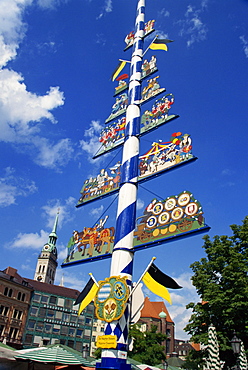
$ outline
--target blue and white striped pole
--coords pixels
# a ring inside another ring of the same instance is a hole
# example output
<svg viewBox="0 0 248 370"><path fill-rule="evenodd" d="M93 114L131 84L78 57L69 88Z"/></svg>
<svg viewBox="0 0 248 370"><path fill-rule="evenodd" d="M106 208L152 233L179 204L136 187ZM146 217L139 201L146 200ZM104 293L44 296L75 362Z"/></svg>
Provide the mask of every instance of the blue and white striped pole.
<svg viewBox="0 0 248 370"><path fill-rule="evenodd" d="M135 228L137 192L137 186L139 154L140 112L141 88L141 71L143 55L144 22L145 10L145 0L138 0L135 30L135 35L131 62L129 88L128 95L128 104L126 116L126 120L125 141L123 147L121 181L118 204L116 226L115 243L112 256L110 276L128 276L127 283L131 289L132 280L133 260L133 236ZM111 369L130 370L131 366L126 363L128 347L128 332L130 316L130 304L128 302L124 315L118 320L106 324L105 329L105 335L117 335L117 349L103 349L99 368L104 369Z"/></svg>

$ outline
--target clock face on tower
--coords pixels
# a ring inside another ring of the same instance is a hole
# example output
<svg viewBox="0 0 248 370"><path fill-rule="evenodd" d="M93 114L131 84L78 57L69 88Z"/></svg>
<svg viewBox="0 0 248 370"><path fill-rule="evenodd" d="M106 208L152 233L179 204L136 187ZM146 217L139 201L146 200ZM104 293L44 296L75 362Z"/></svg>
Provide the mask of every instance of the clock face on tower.
<svg viewBox="0 0 248 370"><path fill-rule="evenodd" d="M41 281L42 280L42 276L40 274L37 278L37 281Z"/></svg>
<svg viewBox="0 0 248 370"><path fill-rule="evenodd" d="M44 245L43 250L47 251L51 251L49 250L51 249L49 245L47 244L48 245Z"/></svg>

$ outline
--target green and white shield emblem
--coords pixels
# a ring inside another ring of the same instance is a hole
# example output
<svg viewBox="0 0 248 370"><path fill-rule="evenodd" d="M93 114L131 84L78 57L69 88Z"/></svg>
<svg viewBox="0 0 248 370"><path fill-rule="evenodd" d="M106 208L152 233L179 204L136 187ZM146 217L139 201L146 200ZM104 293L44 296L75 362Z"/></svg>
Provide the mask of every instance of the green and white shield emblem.
<svg viewBox="0 0 248 370"><path fill-rule="evenodd" d="M128 297L129 296L129 292L125 277L121 278L120 276L111 276L113 277L107 278L103 281L99 281L99 287L97 292L95 298L94 302L96 310L96 315L98 319L108 322L119 319L123 315Z"/></svg>

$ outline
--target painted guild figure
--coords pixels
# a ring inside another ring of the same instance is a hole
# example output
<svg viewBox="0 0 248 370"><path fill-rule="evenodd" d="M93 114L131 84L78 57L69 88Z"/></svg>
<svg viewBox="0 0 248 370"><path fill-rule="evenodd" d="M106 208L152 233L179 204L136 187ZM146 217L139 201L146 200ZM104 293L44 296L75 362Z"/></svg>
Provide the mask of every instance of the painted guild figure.
<svg viewBox="0 0 248 370"><path fill-rule="evenodd" d="M153 78L147 81L148 85L143 88L142 93L142 100L147 100L153 96L157 93L160 87L160 86L157 80L160 77L158 76Z"/></svg>
<svg viewBox="0 0 248 370"><path fill-rule="evenodd" d="M80 192L81 196L79 200L79 204L80 203L86 202L94 198L96 198L113 190L119 186L120 178L120 166L121 166L120 162L116 162L118 163L109 170L111 171L110 176L107 171L108 170L102 169L96 178L92 178L86 180Z"/></svg>
<svg viewBox="0 0 248 370"><path fill-rule="evenodd" d="M139 168L140 174L139 176L143 178L165 170L165 169L192 158L191 150L192 148L192 141L190 135L186 134L182 135L182 132L172 134L171 142L164 143L162 142L154 142L151 149L146 153L140 157Z"/></svg>
<svg viewBox="0 0 248 370"><path fill-rule="evenodd" d="M116 142L121 139L124 138L125 127L126 123L126 117L123 117L116 122L115 122L109 126L102 130L99 138L99 142L103 145L105 149L114 147Z"/></svg>
<svg viewBox="0 0 248 370"><path fill-rule="evenodd" d="M145 131L152 127L156 126L156 125L159 121L163 121L168 118L168 112L171 108L171 107L174 103L174 95L172 94L168 94L166 95L160 99L156 100L154 105L152 107L151 111L147 110L146 110L142 116L141 122L144 126L144 131Z"/></svg>
<svg viewBox="0 0 248 370"><path fill-rule="evenodd" d="M76 247L79 253L83 252L81 256L87 256L91 257L95 254L103 254L103 247L106 243L107 245L105 253L110 253L110 246L112 242L113 244L115 231L114 227L104 228L104 225L109 217L107 215L105 218L99 221L99 224L97 224L93 227L84 227L83 231L79 232L74 230L73 235L74 248Z"/></svg>
<svg viewBox="0 0 248 370"><path fill-rule="evenodd" d="M123 94L116 98L116 101L112 107L112 111L111 114L113 114L113 115L119 112L120 110L125 109L127 108L128 102L128 97L126 93Z"/></svg>
<svg viewBox="0 0 248 370"><path fill-rule="evenodd" d="M125 80L120 80L118 81L118 85L119 86L115 87L115 94L118 94L118 92L124 90L126 87L127 89L127 84Z"/></svg>
<svg viewBox="0 0 248 370"><path fill-rule="evenodd" d="M134 42L134 35L135 37L134 31L131 31L125 38L125 42L127 45L128 46Z"/></svg>
<svg viewBox="0 0 248 370"><path fill-rule="evenodd" d="M144 31L145 33L146 34L152 31L154 26L155 20L151 20L145 23Z"/></svg>
<svg viewBox="0 0 248 370"><path fill-rule="evenodd" d="M150 74L156 71L157 70L156 61L156 57L154 56L152 56L150 62L148 62L147 58L143 63L141 69L142 67L142 78L144 78Z"/></svg>

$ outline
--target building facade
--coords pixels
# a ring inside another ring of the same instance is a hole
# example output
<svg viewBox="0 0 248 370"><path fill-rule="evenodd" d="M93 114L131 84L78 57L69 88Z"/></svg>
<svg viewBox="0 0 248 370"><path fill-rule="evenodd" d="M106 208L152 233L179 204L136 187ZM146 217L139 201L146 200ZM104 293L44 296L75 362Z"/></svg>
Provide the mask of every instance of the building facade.
<svg viewBox="0 0 248 370"><path fill-rule="evenodd" d="M33 289L27 280L21 277L14 268L8 266L8 268L0 272L0 341L6 343L15 348L18 349L22 347L22 340L25 329L26 322L30 305L31 296Z"/></svg>
<svg viewBox="0 0 248 370"><path fill-rule="evenodd" d="M174 323L171 318L167 309L163 301L155 302L151 302L147 296L144 302L144 306L141 312L141 316L138 322L141 326L141 330L144 331L151 330L151 328L154 324L157 328L157 332L159 332L167 335L167 339L163 343L165 350L165 354L168 356L174 352L174 343L175 339L174 332Z"/></svg>

